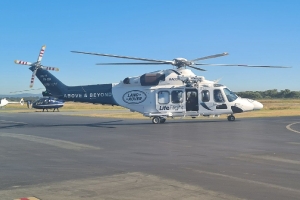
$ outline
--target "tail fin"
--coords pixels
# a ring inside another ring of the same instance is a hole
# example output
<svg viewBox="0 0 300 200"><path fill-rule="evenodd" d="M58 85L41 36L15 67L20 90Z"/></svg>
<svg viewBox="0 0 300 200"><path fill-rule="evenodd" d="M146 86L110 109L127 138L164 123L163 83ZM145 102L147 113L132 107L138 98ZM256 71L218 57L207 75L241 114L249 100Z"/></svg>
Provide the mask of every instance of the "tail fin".
<svg viewBox="0 0 300 200"><path fill-rule="evenodd" d="M67 90L68 86L67 86L64 84L48 71L43 69L37 69L36 75L37 77L45 87L48 92L53 96L58 97L62 97L63 95ZM36 68L32 67L30 68L28 68L32 71Z"/></svg>
<svg viewBox="0 0 300 200"><path fill-rule="evenodd" d="M23 107L24 101L24 99L22 98L21 98L20 103Z"/></svg>

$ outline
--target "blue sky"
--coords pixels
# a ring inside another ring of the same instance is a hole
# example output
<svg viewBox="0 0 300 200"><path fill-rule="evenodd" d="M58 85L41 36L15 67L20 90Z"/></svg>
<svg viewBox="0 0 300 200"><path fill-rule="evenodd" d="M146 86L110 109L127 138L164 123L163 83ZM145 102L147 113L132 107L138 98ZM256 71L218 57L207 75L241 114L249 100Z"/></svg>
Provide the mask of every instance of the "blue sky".
<svg viewBox="0 0 300 200"><path fill-rule="evenodd" d="M246 0L212 1L191 0L187 1L171 0L165 0L137 1L133 0L119 1L80 0L76 1L42 1L2 0L0 4L0 58L1 62L0 83L0 94L8 94L9 92L29 89L31 73L26 66L13 64L15 59L33 62L37 59L39 51L42 45L48 45L41 64L60 68L59 72L52 73L64 83L69 86L118 82L128 76L137 76L149 72L161 69L167 69L167 66L98 66L94 63L105 62L122 62L131 60L125 60L70 53L71 50L84 51L132 56L166 60L171 60L177 57L183 57L189 59L225 52L229 52L229 56L208 60L204 63L217 63L291 66L291 69L277 69L226 67L202 67L209 71L204 72L193 70L197 75L203 75L209 80L221 79L220 83L224 84L234 91L281 89L300 90L299 78L300 70L300 1L274 1L269 0L261 1ZM36 78L34 88L41 88L42 84Z"/></svg>

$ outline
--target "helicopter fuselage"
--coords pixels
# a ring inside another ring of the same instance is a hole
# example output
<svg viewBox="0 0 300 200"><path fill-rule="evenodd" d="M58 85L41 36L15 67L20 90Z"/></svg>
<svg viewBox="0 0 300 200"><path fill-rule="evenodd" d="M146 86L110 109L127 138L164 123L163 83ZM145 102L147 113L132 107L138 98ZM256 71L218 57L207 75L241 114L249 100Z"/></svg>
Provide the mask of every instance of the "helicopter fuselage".
<svg viewBox="0 0 300 200"><path fill-rule="evenodd" d="M44 97L42 98L41 98L37 100L32 103L32 108L39 109L47 110L50 109L54 109L53 112L56 108L58 112L58 108L60 108L64 106L64 101L62 99L58 99L53 97Z"/></svg>
<svg viewBox="0 0 300 200"><path fill-rule="evenodd" d="M256 101L239 97L225 86L219 84L203 85L200 84L196 87L186 86L170 85L151 87L130 87L126 88L120 85L116 85L112 90L112 93L118 105L143 114L145 116L152 117L156 116L163 117L184 117L189 116L193 117L200 116L218 116L224 114L229 114L239 113L262 109L263 105Z"/></svg>

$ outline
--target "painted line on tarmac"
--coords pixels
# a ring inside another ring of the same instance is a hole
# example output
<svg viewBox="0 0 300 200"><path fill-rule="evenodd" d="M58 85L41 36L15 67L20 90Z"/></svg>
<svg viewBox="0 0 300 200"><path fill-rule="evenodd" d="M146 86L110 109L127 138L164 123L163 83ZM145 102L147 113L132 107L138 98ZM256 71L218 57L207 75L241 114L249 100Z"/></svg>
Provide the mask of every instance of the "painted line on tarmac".
<svg viewBox="0 0 300 200"><path fill-rule="evenodd" d="M4 120L0 120L0 124L1 122L5 123L8 123L21 124L27 125L27 123L22 122L10 121Z"/></svg>
<svg viewBox="0 0 300 200"><path fill-rule="evenodd" d="M300 190L299 190L292 188L285 187L273 184L257 181L241 178L228 175L217 173L204 171L198 170L192 170L198 173L209 175L213 176L220 177L233 180L236 181L246 183L258 185L265 187L276 189L283 190L291 192L294 192L300 194Z"/></svg>
<svg viewBox="0 0 300 200"><path fill-rule="evenodd" d="M296 160L294 160L283 158L277 156L267 155L252 155L242 154L238 156L240 157L229 157L232 159L247 161L255 161L253 162L260 160L269 161L280 162L284 163L300 165L300 161Z"/></svg>
<svg viewBox="0 0 300 200"><path fill-rule="evenodd" d="M36 136L30 135L21 134L9 133L0 133L0 137L8 137L15 138L28 141L44 144L60 148L71 150L87 150L89 149L93 150L97 150L101 149L101 148L93 146L77 143L61 140L54 139Z"/></svg>
<svg viewBox="0 0 300 200"><path fill-rule="evenodd" d="M296 142L286 142L289 144L300 145L300 143Z"/></svg>
<svg viewBox="0 0 300 200"><path fill-rule="evenodd" d="M287 129L293 132L300 133L300 131L297 131L291 128L292 125L300 123L300 122L294 122L296 123L292 123L286 126Z"/></svg>

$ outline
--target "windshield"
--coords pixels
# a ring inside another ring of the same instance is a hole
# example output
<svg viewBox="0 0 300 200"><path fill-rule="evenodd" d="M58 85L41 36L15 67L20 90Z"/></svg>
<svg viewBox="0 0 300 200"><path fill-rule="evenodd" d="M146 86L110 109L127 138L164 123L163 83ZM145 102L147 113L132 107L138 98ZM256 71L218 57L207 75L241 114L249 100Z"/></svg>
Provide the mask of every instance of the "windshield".
<svg viewBox="0 0 300 200"><path fill-rule="evenodd" d="M236 94L227 88L224 88L224 92L229 102L231 102L235 101L238 97Z"/></svg>

